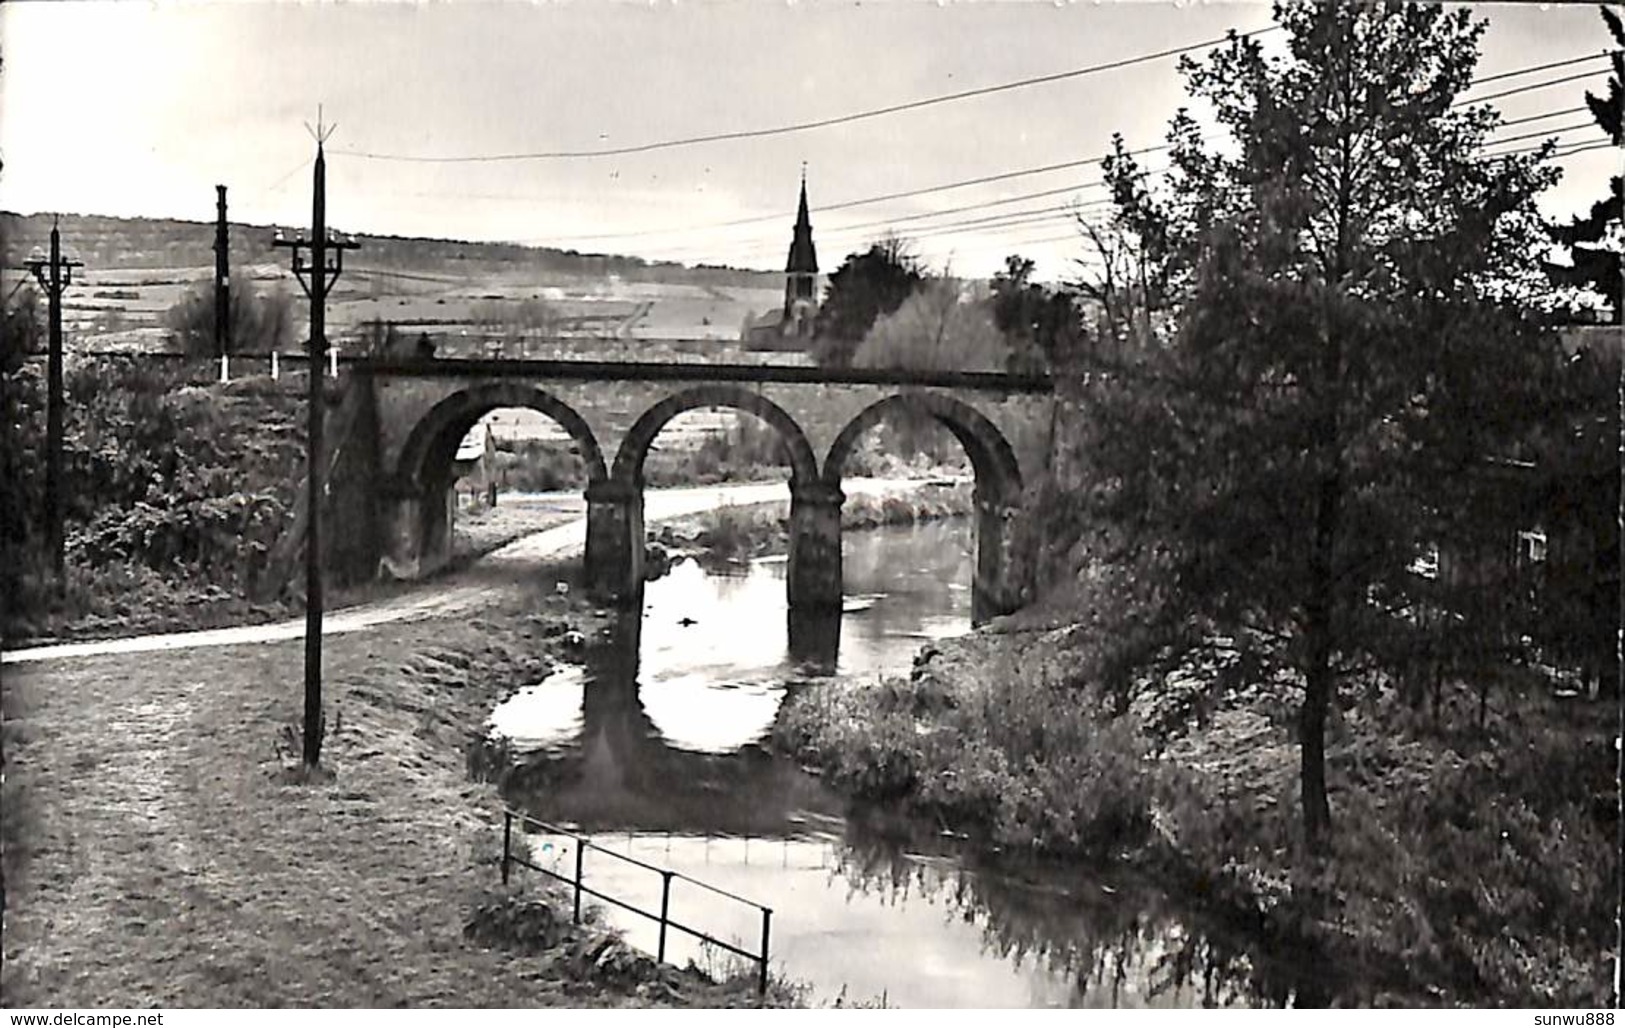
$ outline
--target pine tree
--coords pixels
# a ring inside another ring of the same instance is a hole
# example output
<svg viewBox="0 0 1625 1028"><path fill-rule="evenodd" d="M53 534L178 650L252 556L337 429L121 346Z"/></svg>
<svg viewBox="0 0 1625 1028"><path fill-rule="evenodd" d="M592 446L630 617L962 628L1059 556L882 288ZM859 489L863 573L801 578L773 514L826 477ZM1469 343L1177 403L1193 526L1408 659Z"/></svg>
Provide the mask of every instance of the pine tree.
<svg viewBox="0 0 1625 1028"><path fill-rule="evenodd" d="M1544 280L1535 256L1541 230L1533 199L1554 177L1535 154L1484 160L1476 152L1498 119L1488 108L1452 106L1472 80L1482 23L1435 6L1342 1L1277 3L1275 18L1288 32L1287 53L1272 59L1255 39L1234 37L1202 62L1181 62L1192 92L1210 105L1230 146L1209 145L1194 118L1182 109L1170 125L1172 177L1155 191L1121 148L1106 164L1118 204L1116 228L1132 237L1149 266L1142 280L1160 300L1158 342L1091 376L1084 405L1092 420L1081 450L1094 465L1084 502L1097 523L1099 556L1131 572L1137 588L1115 631L1115 668L1124 684L1179 666L1243 672L1256 681L1278 676L1297 683L1303 826L1310 849L1324 849L1331 832L1324 752L1328 715L1355 680L1405 682L1425 655L1437 656L1438 623L1447 623L1454 652L1490 655L1505 641L1503 592L1482 588L1504 570L1491 558L1517 521L1498 465L1543 414L1556 351L1523 305ZM1429 582L1411 570L1417 557L1438 545L1462 572Z"/></svg>
<svg viewBox="0 0 1625 1028"><path fill-rule="evenodd" d="M1609 196L1593 204L1586 216L1572 218L1568 224L1552 227L1553 239L1569 248L1571 265L1551 266L1549 270L1554 280L1563 284L1588 288L1611 302L1609 323L1619 325L1625 317L1622 278L1621 249L1625 242L1621 235L1621 223L1625 218L1625 180L1619 175L1611 177ZM1616 147L1625 145L1625 129L1621 126L1625 108L1625 28L1617 14L1603 6L1601 13L1617 48L1611 55L1612 71L1605 96L1599 98L1588 91L1584 99L1597 124Z"/></svg>

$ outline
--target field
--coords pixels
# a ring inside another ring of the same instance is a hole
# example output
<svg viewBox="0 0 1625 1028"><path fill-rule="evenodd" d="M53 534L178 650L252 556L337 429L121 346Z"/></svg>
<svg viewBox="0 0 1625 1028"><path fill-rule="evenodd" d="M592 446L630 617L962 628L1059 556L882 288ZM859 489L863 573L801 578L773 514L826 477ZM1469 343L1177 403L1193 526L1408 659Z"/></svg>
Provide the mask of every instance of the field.
<svg viewBox="0 0 1625 1028"><path fill-rule="evenodd" d="M508 245L391 238L361 240L329 298L328 330L340 347L354 346L364 323L388 321L410 340L428 332L444 354L544 357L580 355L583 349L608 357L645 356L650 339L688 343L652 355L661 358L738 341L744 320L777 308L783 300L781 275L721 268L696 268ZM70 347L103 350L167 348L164 314L192 288L208 288L213 274L213 225L197 222L67 216L61 224L65 252L85 262L64 296L64 322ZM301 289L280 253L271 248L272 228L232 225L231 253L233 283L249 283L258 291L284 289L302 301ZM0 255L0 293L9 296L27 274L18 270L26 253L48 245L49 219L0 213L4 250ZM542 301L550 323L545 329L511 334L499 352L490 338L508 333L492 328L526 301ZM570 340L565 346L544 338Z"/></svg>

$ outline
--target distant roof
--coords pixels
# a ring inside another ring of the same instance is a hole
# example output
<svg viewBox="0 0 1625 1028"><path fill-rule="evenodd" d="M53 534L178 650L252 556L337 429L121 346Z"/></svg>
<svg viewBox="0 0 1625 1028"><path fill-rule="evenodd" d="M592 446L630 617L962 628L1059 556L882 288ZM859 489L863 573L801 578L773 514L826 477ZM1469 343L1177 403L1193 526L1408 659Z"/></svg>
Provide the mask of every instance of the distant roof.
<svg viewBox="0 0 1625 1028"><path fill-rule="evenodd" d="M460 443L454 456L455 461L468 461L480 459L485 454L486 440L491 432L489 423L482 420L468 431Z"/></svg>

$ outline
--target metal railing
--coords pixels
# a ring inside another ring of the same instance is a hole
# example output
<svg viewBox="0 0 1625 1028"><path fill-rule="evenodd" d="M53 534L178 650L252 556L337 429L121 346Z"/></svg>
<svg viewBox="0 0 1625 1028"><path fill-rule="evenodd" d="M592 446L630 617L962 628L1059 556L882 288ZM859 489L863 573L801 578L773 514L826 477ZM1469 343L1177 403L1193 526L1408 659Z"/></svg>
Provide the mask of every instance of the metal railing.
<svg viewBox="0 0 1625 1028"><path fill-rule="evenodd" d="M580 925L582 919L582 895L589 895L656 922L659 928L656 957L658 962L664 963L668 928L676 930L754 962L758 969L758 995L765 995L768 983L769 949L772 909L682 873L659 867L593 843L590 838L572 830L548 823L525 814L505 809L501 879L504 885L508 884L512 865L525 867L572 886L574 891L573 922ZM760 951L754 953L672 919L670 915L671 884L678 878L728 899L758 909L761 914ZM583 882L585 855L588 848L662 876L661 907L657 915L592 888ZM549 833L570 838L576 843L573 878L531 862L514 852L512 842L516 821L521 827L530 825Z"/></svg>

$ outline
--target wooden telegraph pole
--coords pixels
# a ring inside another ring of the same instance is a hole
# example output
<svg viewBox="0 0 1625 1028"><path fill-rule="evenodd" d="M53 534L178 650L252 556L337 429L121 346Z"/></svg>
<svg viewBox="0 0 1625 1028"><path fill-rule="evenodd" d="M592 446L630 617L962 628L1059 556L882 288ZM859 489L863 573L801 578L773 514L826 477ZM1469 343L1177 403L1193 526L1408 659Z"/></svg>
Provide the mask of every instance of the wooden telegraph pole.
<svg viewBox="0 0 1625 1028"><path fill-rule="evenodd" d="M323 358L325 351L325 302L330 288L342 271L343 251L360 246L353 237L329 236L325 211L325 159L322 146L332 129L319 127L316 133L318 146L313 175L312 231L309 238L284 239L279 232L272 245L292 249L292 268L310 300L310 312L307 470L306 593L303 760L306 767L318 766L324 727L321 674L323 599L320 515L323 490Z"/></svg>
<svg viewBox="0 0 1625 1028"><path fill-rule="evenodd" d="M61 298L63 291L71 282L73 268L83 266L81 262L62 257L59 228L53 220L49 260L36 253L24 262L48 295L49 340L48 366L47 454L45 496L47 544L57 578L61 579L65 566L65 536L62 497L62 465L64 442L63 348Z"/></svg>

